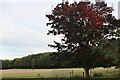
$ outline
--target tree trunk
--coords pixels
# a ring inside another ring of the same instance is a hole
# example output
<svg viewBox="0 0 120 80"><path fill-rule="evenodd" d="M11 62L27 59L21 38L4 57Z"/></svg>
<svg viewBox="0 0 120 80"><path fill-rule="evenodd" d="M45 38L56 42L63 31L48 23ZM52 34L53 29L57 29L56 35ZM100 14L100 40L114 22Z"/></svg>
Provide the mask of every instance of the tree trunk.
<svg viewBox="0 0 120 80"><path fill-rule="evenodd" d="M89 68L84 68L85 72L85 78L90 78L89 72Z"/></svg>

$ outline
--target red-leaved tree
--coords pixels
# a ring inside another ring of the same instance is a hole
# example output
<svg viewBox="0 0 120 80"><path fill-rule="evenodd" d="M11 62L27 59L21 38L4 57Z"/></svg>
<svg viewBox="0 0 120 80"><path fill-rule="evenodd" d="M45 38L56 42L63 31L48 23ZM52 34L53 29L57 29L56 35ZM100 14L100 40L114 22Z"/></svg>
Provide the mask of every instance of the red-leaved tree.
<svg viewBox="0 0 120 80"><path fill-rule="evenodd" d="M113 9L112 7L108 7L106 3L104 2L98 2L94 4L89 2L78 2L80 3L75 2L71 4L70 4L68 2L62 3L59 4L53 9L51 14L46 15L46 16L49 20L49 21L46 26L50 25L52 30L49 30L48 32L48 36L49 34L58 35L63 35L63 38L61 39L61 43L54 41L55 45L48 45L50 46L57 49L59 53L66 52L75 53L79 56L78 60L80 64L80 67L84 68L86 75L86 77L89 77L89 70L90 68L94 68L98 66L97 64L105 60L104 56L99 54L100 53L94 53L93 50L95 47L99 47L100 41L103 40L112 38L116 36L116 33L120 26L120 21L115 18L112 14ZM110 62L110 59L107 61ZM107 62L106 63L107 65Z"/></svg>

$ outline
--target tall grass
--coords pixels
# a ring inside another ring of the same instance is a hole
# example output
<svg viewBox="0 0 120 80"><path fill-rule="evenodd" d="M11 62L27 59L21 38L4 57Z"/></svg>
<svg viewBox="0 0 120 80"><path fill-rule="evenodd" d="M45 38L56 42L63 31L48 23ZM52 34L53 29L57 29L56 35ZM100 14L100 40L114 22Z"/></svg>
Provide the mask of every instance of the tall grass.
<svg viewBox="0 0 120 80"><path fill-rule="evenodd" d="M68 69L34 69L36 70L28 69L15 69L1 70L2 72L2 78L81 78L83 75L84 70L81 68L72 68ZM97 77L102 78L100 77L105 78L118 78L116 77L120 76L120 73L118 69L110 68L111 69L98 68L93 70L92 70L90 74L92 77L96 77L97 79ZM72 71L74 72L71 72Z"/></svg>

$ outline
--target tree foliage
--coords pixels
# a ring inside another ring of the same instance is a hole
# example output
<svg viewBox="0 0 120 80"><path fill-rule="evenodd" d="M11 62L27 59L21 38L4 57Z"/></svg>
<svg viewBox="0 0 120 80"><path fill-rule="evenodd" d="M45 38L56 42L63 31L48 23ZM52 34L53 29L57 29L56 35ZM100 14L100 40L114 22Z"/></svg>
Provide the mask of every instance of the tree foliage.
<svg viewBox="0 0 120 80"><path fill-rule="evenodd" d="M62 3L57 5L52 11L52 14L49 14L45 16L48 17L49 21L50 22L46 24L49 25L50 25L52 30L49 30L48 34L59 35L63 34L63 39L61 39L62 43L59 43L55 41L53 42L57 45L51 45L49 46L57 48L59 51L63 51L64 50L77 52L78 50L79 54L81 51L82 53L84 52L91 47L97 46L95 45L98 44L100 39L102 39L114 36L115 35L115 31L113 30L117 30L120 25L119 23L120 21L116 20L114 16L112 16L112 11L113 11L112 7L107 7L107 3L106 5L105 2L98 3L94 4L92 4L88 2L82 2L69 4L67 1L66 3Z"/></svg>
<svg viewBox="0 0 120 80"><path fill-rule="evenodd" d="M61 39L61 43L54 41L55 44L53 45L49 45L49 46L57 49L59 53L66 52L71 53L76 53L77 57L76 58L78 62L79 60L79 65L84 68L86 72L86 76L90 76L89 75L88 73L90 68L94 68L98 66L102 66L106 67L107 64L110 64L111 58L106 59L104 54L101 53L100 48L101 41L107 40L110 39L116 39L120 37L115 33L119 30L120 24L120 20L117 20L112 14L113 9L112 7L108 7L106 3L104 2L96 2L95 4L88 2L80 2L78 3L76 2L69 4L69 2L64 2L66 3L61 3L59 4L53 9L51 14L46 15L46 16L49 20L49 21L46 26L50 26L52 30L50 30L48 31L48 35L50 34L57 35L61 35L64 37ZM107 63L104 66L102 62L104 61Z"/></svg>
<svg viewBox="0 0 120 80"><path fill-rule="evenodd" d="M10 69L14 68L27 69L32 69L33 67L33 58L34 60L34 68L37 69L43 69L58 68L70 68L79 67L76 65L72 66L69 64L73 64L71 62L72 60L71 55L73 54L66 55L67 53L62 54L58 54L55 52L50 52L46 53L42 53L31 55L26 56L21 58L16 58L13 60L1 60L2 64L2 69ZM69 57L67 58L64 57Z"/></svg>

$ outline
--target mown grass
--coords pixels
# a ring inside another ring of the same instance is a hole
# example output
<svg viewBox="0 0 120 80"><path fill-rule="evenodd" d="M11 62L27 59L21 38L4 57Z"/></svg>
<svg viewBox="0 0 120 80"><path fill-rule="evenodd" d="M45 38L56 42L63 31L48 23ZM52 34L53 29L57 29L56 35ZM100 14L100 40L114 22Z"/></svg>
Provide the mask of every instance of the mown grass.
<svg viewBox="0 0 120 80"><path fill-rule="evenodd" d="M78 78L5 78L1 80L120 80L120 78L92 78L88 79Z"/></svg>

